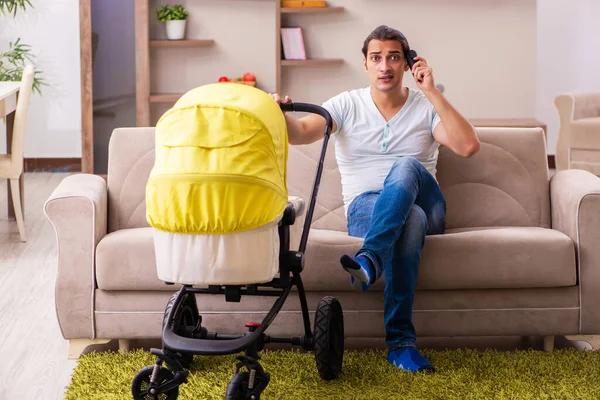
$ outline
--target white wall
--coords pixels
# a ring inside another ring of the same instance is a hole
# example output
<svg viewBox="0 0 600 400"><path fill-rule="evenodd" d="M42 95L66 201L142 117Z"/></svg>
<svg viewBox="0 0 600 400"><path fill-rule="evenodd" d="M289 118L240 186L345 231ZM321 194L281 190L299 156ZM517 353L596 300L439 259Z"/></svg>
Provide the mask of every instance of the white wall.
<svg viewBox="0 0 600 400"><path fill-rule="evenodd" d="M548 154L555 154L559 125L559 120L554 104L555 97L562 93L600 91L600 26L597 22L600 15L600 2L596 0L538 0L537 5L537 45L536 74L537 82L536 115L539 120L546 122L548 129Z"/></svg>
<svg viewBox="0 0 600 400"><path fill-rule="evenodd" d="M328 4L346 7L346 12L332 15L301 15L285 18L286 26L300 26L304 28L305 43L310 57L344 58L344 66L324 67L318 69L290 68L284 70L283 91L294 99L319 102L343 90L369 85L366 74L363 69L361 48L364 40L377 25L386 24L403 32L411 44L432 66L436 82L444 85L447 98L468 118L532 117L535 112L535 85L536 11L535 0L462 0L458 1L428 0L413 1L405 0L331 0ZM414 79L406 74L404 84L414 88Z"/></svg>
<svg viewBox="0 0 600 400"><path fill-rule="evenodd" d="M157 21L155 10L164 3L183 4L189 12L186 35L190 39L214 39L214 46L195 48L150 48L151 78L151 93L183 93L193 88L204 84L217 82L220 76L237 77L241 76L246 72L253 72L257 78L257 86L266 91L275 91L275 4L275 0L150 0L150 39L166 38L164 24ZM158 119L171 105L165 104L154 104L152 108L151 122L155 123Z"/></svg>
<svg viewBox="0 0 600 400"><path fill-rule="evenodd" d="M574 46L577 53L577 66L576 70L577 80L577 85L576 90L585 91L600 91L600 25L597 20L600 16L600 1L596 0L578 0L575 4L577 7L576 39Z"/></svg>
<svg viewBox="0 0 600 400"><path fill-rule="evenodd" d="M7 50L9 42L21 37L23 42L31 45L36 56L36 66L44 72L44 77L50 86L44 87L42 95L32 96L26 133L25 148L25 157L81 157L81 122L79 32L79 0L45 0L31 2L36 8L28 9L25 15L20 11L16 18L9 16L0 17L0 50ZM0 139L0 151L5 151L5 139ZM3 126L0 130L0 137L4 138L5 130Z"/></svg>
<svg viewBox="0 0 600 400"><path fill-rule="evenodd" d="M600 25L596 24L600 9L598 0L537 0L476 0L447 1L443 0L424 0L417 3L406 0L331 0L330 5L343 5L348 10L340 14L285 17L287 22L306 26L307 47L313 57L342 57L347 61L340 67L283 69L283 90L301 100L318 102L342 90L368 84L361 68L360 43L375 25L383 23L399 28L407 35L411 43L433 66L437 82L445 85L447 97L468 117L535 117L548 124L548 153L554 154L559 123L552 103L557 94L568 91L600 91ZM19 37L33 46L39 66L52 86L44 88L43 96L33 96L25 148L25 157L81 157L81 115L79 68L79 0L44 0L19 18L0 17L0 50L8 49L8 42ZM181 0L193 11L189 37L216 39L218 44L214 48L182 49L152 49L153 53L170 52L167 58L158 62L152 76L153 90L168 92L182 91L206 82L212 82L222 74L235 75L252 69L267 91L274 89L274 36L273 1L237 1ZM113 87L127 91L132 87L118 80L132 77L130 72L116 76ZM95 92L112 91L111 87L102 85ZM152 33L158 35L160 27L156 25ZM4 151L4 140L0 140L0 151ZM152 0L154 9L159 1Z"/></svg>
<svg viewBox="0 0 600 400"><path fill-rule="evenodd" d="M344 58L343 66L325 66L317 68L284 68L282 72L282 92L299 101L320 103L339 92L369 84L362 68L361 46L366 36L379 24L387 24L404 32L412 45L433 67L437 82L445 85L447 98L465 115L472 118L531 117L535 115L535 81L536 13L535 0L463 0L456 2L441 0L422 0L418 2L403 0L329 0L328 5L345 7L345 11L338 14L283 15L283 26L302 26L309 58ZM188 34L192 38L213 38L216 42L215 48L185 49L152 49L152 91L167 93L182 92L204 83L216 81L220 75L239 76L248 70L255 73L262 89L269 91L274 90L275 72L274 68L275 38L274 1L249 1L225 0L217 2L210 0L179 0L191 11ZM154 122L169 106L153 106ZM162 35L162 26L155 22L150 36L155 37ZM153 0L150 7L153 11L159 2ZM405 84L416 87L408 78ZM510 64L518 62L518 69Z"/></svg>

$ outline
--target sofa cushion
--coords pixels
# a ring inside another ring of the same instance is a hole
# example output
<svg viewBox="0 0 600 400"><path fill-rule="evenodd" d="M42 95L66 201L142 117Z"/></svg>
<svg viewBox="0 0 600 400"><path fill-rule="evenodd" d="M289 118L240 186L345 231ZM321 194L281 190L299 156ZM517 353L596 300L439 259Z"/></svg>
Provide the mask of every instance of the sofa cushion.
<svg viewBox="0 0 600 400"><path fill-rule="evenodd" d="M153 228L142 228L122 229L106 235L98 244L96 254L96 279L98 288L105 290L166 290L175 291L181 285L168 285L158 279L153 242Z"/></svg>
<svg viewBox="0 0 600 400"><path fill-rule="evenodd" d="M418 290L461 289L541 288L571 286L576 284L575 246L567 236L556 230L532 227L489 228L448 230L446 234L427 237L422 254L418 285ZM96 257L96 276L98 288L105 290L175 290L178 286L166 285L156 275L152 228L137 228L116 231L105 236L98 245ZM305 269L301 274L306 290L350 290L348 274L340 268L339 259L343 253L353 254L362 246L362 239L351 237L340 231L312 229L307 247ZM384 290L383 278L373 286L373 290Z"/></svg>
<svg viewBox="0 0 600 400"><path fill-rule="evenodd" d="M593 149L597 150L600 149L600 135L598 135L600 128L600 117L596 117L594 118L587 118L576 120L572 122L572 131L570 141L570 147L576 149Z"/></svg>
<svg viewBox="0 0 600 400"><path fill-rule="evenodd" d="M418 290L459 289L537 288L571 286L576 284L575 248L570 238L558 231L544 228L530 227L495 227L474 229L450 229L444 235L427 236L422 254L417 286ZM349 286L348 274L340 268L339 259L344 253L353 254L361 248L362 240L340 232L312 229L306 252L306 267L302 274L303 281L307 290L347 290ZM373 286L372 290L383 290L385 279L383 278Z"/></svg>

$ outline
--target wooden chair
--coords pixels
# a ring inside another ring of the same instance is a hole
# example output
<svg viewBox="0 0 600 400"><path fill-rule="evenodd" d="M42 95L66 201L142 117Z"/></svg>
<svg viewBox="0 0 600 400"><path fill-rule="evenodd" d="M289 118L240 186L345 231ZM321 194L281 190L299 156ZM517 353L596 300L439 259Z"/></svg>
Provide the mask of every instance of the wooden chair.
<svg viewBox="0 0 600 400"><path fill-rule="evenodd" d="M24 223L23 209L24 199L22 196L19 180L24 171L24 140L26 123L32 88L34 73L34 69L32 65L27 65L24 69L22 76L15 114L12 136L12 141L9 153L0 155L0 178L9 180L10 184L11 196L21 240L26 242L26 235Z"/></svg>

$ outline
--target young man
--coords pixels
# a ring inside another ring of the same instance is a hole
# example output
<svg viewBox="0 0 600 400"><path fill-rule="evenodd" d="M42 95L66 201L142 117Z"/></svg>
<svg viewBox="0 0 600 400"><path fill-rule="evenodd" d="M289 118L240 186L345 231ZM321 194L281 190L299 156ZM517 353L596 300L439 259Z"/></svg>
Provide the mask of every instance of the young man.
<svg viewBox="0 0 600 400"><path fill-rule="evenodd" d="M415 348L416 333L411 318L421 252L427 234L442 234L445 229L445 201L435 178L439 145L444 145L460 156L468 157L478 151L480 143L474 127L454 109L435 86L432 71L424 58L417 56L412 71L404 58L410 47L403 34L386 26L378 26L366 39L363 46L364 68L371 81L370 87L344 92L326 101L323 105L332 115L336 157L341 175L349 235L364 238L364 244L355 256L343 255L340 264L349 274L352 287L366 292L381 275L385 275L384 304L384 317L389 362L400 369L411 371L435 371L434 367ZM313 114L300 119L286 116L290 144L307 144L321 139L325 128L324 118ZM419 91L402 86L404 73L411 71ZM271 94L276 102L291 101L287 96L284 100L277 94Z"/></svg>

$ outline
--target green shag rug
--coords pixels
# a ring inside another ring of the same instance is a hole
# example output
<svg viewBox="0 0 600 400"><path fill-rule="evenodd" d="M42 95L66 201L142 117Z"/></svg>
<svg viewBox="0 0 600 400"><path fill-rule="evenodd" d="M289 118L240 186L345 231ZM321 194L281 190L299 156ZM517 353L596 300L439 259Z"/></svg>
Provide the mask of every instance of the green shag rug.
<svg viewBox="0 0 600 400"><path fill-rule="evenodd" d="M551 354L534 350L506 352L494 351L457 350L437 351L425 349L421 352L437 367L436 374L412 374L399 371L387 363L385 351L346 351L341 375L335 381L326 382L319 378L313 354L299 351L263 351L261 363L272 379L260 399L463 399L520 399L600 399L600 352L570 350L557 350ZM91 353L81 357L66 393L66 399L131 399L131 380L140 369L155 362L155 357L146 351L137 350L122 354L117 352ZM223 399L236 362L235 356L217 356L207 357L195 356L188 383L180 386L179 399Z"/></svg>

